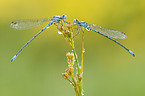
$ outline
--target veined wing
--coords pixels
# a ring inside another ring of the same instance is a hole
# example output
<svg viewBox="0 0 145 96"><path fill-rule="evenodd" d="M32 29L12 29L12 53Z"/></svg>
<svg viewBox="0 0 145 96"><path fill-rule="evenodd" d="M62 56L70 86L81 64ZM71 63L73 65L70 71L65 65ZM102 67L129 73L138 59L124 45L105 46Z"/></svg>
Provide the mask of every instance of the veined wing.
<svg viewBox="0 0 145 96"><path fill-rule="evenodd" d="M91 28L91 27L95 30L102 33L107 36L110 37L117 39L126 39L127 37L125 33L119 31L106 28L101 27L93 24L88 24L89 27Z"/></svg>
<svg viewBox="0 0 145 96"><path fill-rule="evenodd" d="M10 24L10 28L11 27L18 30L24 30L33 28L39 26L45 22L51 21L53 19L51 18L42 18L40 19L35 19L21 20L14 21Z"/></svg>

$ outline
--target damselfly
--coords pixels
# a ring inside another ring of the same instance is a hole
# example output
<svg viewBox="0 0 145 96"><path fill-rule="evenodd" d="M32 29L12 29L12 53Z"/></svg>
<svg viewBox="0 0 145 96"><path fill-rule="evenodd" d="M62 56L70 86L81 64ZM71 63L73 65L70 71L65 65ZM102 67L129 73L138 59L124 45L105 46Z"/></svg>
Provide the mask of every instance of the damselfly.
<svg viewBox="0 0 145 96"><path fill-rule="evenodd" d="M104 36L109 39L113 41L122 47L126 50L132 55L135 56L135 54L130 50L123 45L121 44L117 41L111 38L120 39L126 39L127 37L125 34L125 33L118 31L110 29L97 26L93 24L89 24L83 21L78 21L78 19L74 19L74 22L77 26L80 31L81 27L83 27L87 29L88 30L94 31L95 32L103 36Z"/></svg>
<svg viewBox="0 0 145 96"><path fill-rule="evenodd" d="M66 15L61 15L63 16L54 16L51 18L45 18L37 19L27 20L23 20L13 21L10 26L15 29L20 30L24 30L39 26L40 25L44 23L45 22L49 22L50 20L50 23L46 26L38 33L29 41L21 48L18 52L11 60L12 63L16 58L28 44L33 40L41 33L47 28L54 23L56 23L54 24L58 23L57 27L60 25L58 24L62 24L63 26L63 22L65 22L64 18L65 19L66 19Z"/></svg>

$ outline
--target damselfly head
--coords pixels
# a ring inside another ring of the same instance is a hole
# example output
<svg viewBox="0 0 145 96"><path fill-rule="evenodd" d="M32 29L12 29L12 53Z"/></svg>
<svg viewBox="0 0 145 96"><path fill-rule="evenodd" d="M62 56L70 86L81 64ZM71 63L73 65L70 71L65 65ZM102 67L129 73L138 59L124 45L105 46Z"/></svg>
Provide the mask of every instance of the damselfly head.
<svg viewBox="0 0 145 96"><path fill-rule="evenodd" d="M78 19L74 19L74 23L78 23Z"/></svg>
<svg viewBox="0 0 145 96"><path fill-rule="evenodd" d="M63 19L67 19L67 16L66 15L62 15L62 16Z"/></svg>

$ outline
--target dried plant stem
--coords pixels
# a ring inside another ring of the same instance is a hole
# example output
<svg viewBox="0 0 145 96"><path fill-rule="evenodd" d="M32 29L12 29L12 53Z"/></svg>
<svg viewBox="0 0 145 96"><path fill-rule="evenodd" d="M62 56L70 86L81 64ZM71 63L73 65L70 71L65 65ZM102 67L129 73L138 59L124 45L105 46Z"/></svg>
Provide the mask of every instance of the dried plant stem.
<svg viewBox="0 0 145 96"><path fill-rule="evenodd" d="M63 27L58 28L61 30L59 31L64 31L63 34L67 42L68 42L72 49L72 52L68 52L66 55L67 57L68 67L65 72L64 74L63 72L63 78L67 80L72 84L76 94L76 96L83 96L83 84L82 80L83 76L83 62L84 46L84 31L82 30L83 31L82 40L82 48L81 61L81 65L80 67L76 51L75 50L74 39L73 34L73 30L71 30L71 28L73 29L73 27L70 27L70 24L67 25L67 30L64 30ZM76 70L73 69L75 69L74 62L76 63ZM74 72L75 71L77 72Z"/></svg>
<svg viewBox="0 0 145 96"><path fill-rule="evenodd" d="M76 81L73 77L72 79L74 83L75 81L74 87L75 93L76 91L76 96L80 96L78 95L78 91L79 91L77 87Z"/></svg>
<svg viewBox="0 0 145 96"><path fill-rule="evenodd" d="M82 39L82 53L81 64L80 73L82 80L81 78L80 85L80 96L84 95L83 94L83 55L85 50L84 49L84 34L83 32Z"/></svg>

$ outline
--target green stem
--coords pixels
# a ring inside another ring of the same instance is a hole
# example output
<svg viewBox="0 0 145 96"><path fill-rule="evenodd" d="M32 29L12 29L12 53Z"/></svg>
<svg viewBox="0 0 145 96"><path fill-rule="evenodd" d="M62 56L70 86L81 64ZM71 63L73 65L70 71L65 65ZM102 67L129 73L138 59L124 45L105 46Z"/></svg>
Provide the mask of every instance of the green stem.
<svg viewBox="0 0 145 96"><path fill-rule="evenodd" d="M73 76L72 79L72 80L74 84L74 87L76 87L76 82Z"/></svg>
<svg viewBox="0 0 145 96"><path fill-rule="evenodd" d="M74 42L73 37L71 40L71 46L74 54L75 60L75 61L77 65L78 74L80 74L79 63L77 57L77 55L75 51Z"/></svg>
<svg viewBox="0 0 145 96"><path fill-rule="evenodd" d="M73 83L71 80L67 79L73 86L77 86L74 84Z"/></svg>
<svg viewBox="0 0 145 96"><path fill-rule="evenodd" d="M74 55L75 61L77 65L77 74L80 74L79 62L78 61L77 55L75 51L74 43L73 36L71 39L71 45ZM74 89L76 93L76 96L81 96L81 92L80 94L81 91L80 84L79 80L77 84L76 85L75 87L74 85ZM72 35L71 34L71 36L72 36ZM74 82L74 79L73 80Z"/></svg>

